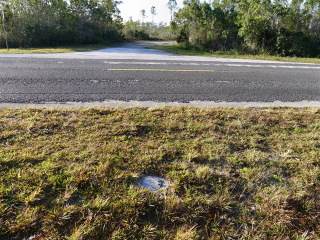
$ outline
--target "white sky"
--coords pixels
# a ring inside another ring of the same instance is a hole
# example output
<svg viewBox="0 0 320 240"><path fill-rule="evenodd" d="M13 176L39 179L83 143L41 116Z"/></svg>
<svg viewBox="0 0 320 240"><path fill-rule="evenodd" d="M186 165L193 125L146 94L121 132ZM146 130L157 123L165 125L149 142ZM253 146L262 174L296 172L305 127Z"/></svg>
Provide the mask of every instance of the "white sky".
<svg viewBox="0 0 320 240"><path fill-rule="evenodd" d="M142 16L141 18L140 11L145 8L147 19L146 17L145 21L150 22L152 21L151 8L153 6L155 6L157 14L154 18L154 22L156 23L160 23L162 21L167 23L168 25L170 22L170 11L167 7L168 0L122 0L123 2L124 3L118 5L118 9L119 8L121 12L120 14L124 21L128 21L131 16L134 21L138 20L142 21ZM183 0L177 0L178 7L183 7Z"/></svg>

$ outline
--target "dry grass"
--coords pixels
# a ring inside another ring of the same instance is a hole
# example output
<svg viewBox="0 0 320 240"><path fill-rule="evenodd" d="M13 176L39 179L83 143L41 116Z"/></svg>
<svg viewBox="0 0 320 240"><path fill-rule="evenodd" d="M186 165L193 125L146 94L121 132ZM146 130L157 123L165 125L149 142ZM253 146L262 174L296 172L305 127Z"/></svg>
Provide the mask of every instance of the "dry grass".
<svg viewBox="0 0 320 240"><path fill-rule="evenodd" d="M320 238L320 168L320 108L303 109L281 108L195 108L191 107L171 108L149 108L27 109L0 109L0 239L315 239ZM135 186L138 178L150 172L165 177L173 183L165 192L153 193Z"/></svg>
<svg viewBox="0 0 320 240"><path fill-rule="evenodd" d="M110 47L110 44L87 44L89 45L73 46L58 47L42 48L10 48L9 51L5 48L0 49L0 54L15 54L44 53L63 53L82 52L99 50L105 48Z"/></svg>

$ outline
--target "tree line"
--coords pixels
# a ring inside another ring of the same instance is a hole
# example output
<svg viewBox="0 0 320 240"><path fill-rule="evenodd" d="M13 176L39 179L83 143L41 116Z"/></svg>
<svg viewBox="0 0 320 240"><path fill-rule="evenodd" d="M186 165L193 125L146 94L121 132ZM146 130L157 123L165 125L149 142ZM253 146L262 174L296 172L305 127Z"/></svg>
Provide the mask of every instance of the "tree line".
<svg viewBox="0 0 320 240"><path fill-rule="evenodd" d="M167 6L171 13L171 22L169 27L164 24L157 25L152 22L144 22L146 10L141 10L142 21L128 21L123 24L118 5L122 1L110 0L0 0L0 6L4 11L8 39L11 47L33 47L99 43L107 41L116 41L125 37L129 39L168 38L176 37L177 42L183 47L207 51L234 51L255 54L261 53L273 55L308 57L320 57L320 0L213 0L209 1L191 0L184 0L183 7L178 10L176 0L168 0ZM0 47L6 47L2 27L0 33ZM155 7L150 9L152 17L157 14Z"/></svg>
<svg viewBox="0 0 320 240"><path fill-rule="evenodd" d="M177 35L177 42L187 48L191 47L195 49L211 51L240 51L253 54L262 53L273 55L308 57L320 57L320 0L215 0L211 3L203 2L199 0L185 0L183 8L179 9L175 14L171 26Z"/></svg>
<svg viewBox="0 0 320 240"><path fill-rule="evenodd" d="M106 41L113 41L119 39L121 36L122 20L119 11L117 7L118 1L110 0L6 0L1 2L0 8L4 8L5 22L10 47L29 47L54 46L72 44L83 44L98 43ZM0 31L0 46L4 47L4 39L3 28Z"/></svg>
<svg viewBox="0 0 320 240"><path fill-rule="evenodd" d="M170 26L169 26L165 23L161 22L157 24L152 21L153 22L143 22L138 20L134 22L131 17L129 20L124 23L123 30L124 37L129 40L167 40L171 38L170 33Z"/></svg>
<svg viewBox="0 0 320 240"><path fill-rule="evenodd" d="M130 19L124 23L123 29L123 33L125 38L130 40L148 40L157 39L157 40L161 39L166 40L171 38L170 33L170 26L167 26L167 24L163 22L161 22L158 24L154 23L153 18L154 20L154 16L158 15L157 11L155 6L152 6L150 10L151 15L152 17L152 21L150 22L144 22L147 17L147 12L144 8L140 11L141 21L137 20L138 21L133 21L132 17L128 18Z"/></svg>

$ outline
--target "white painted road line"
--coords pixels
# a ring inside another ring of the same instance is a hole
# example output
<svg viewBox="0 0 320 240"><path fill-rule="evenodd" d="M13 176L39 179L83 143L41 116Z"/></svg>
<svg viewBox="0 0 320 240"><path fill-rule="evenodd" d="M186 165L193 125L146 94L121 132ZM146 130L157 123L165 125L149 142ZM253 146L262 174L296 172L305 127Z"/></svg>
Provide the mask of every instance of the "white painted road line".
<svg viewBox="0 0 320 240"><path fill-rule="evenodd" d="M271 65L265 64L267 65L251 64L232 64L228 63L224 64L219 64L211 63L213 64L203 63L190 63L184 62L182 63L172 62L167 63L163 62L141 62L137 61L127 62L124 61L122 62L104 61L105 64L109 64L118 65L118 64L125 65L172 65L193 66L218 66L239 67L260 68L277 68L298 69L319 69L320 71L320 66L311 66L291 65L293 66L285 65Z"/></svg>
<svg viewBox="0 0 320 240"><path fill-rule="evenodd" d="M147 71L152 72L216 72L213 70L194 70L178 69L106 69L109 71L144 71L149 72Z"/></svg>

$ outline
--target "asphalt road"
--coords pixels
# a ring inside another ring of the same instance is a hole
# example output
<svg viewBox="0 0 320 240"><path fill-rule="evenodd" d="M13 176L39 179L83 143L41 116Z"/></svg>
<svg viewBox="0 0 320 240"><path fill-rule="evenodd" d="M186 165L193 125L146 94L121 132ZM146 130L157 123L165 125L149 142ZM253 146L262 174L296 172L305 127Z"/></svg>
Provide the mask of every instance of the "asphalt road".
<svg viewBox="0 0 320 240"><path fill-rule="evenodd" d="M272 103L276 102L289 103L313 103L309 106L320 106L320 65L312 64L300 64L247 60L218 59L194 57L183 57L152 50L143 49L144 44L133 44L125 46L87 53L57 54L0 55L0 107L13 104L66 103L84 103L122 101L127 102L131 101L140 102L146 101L167 103L172 102L183 104L193 102L238 103Z"/></svg>

